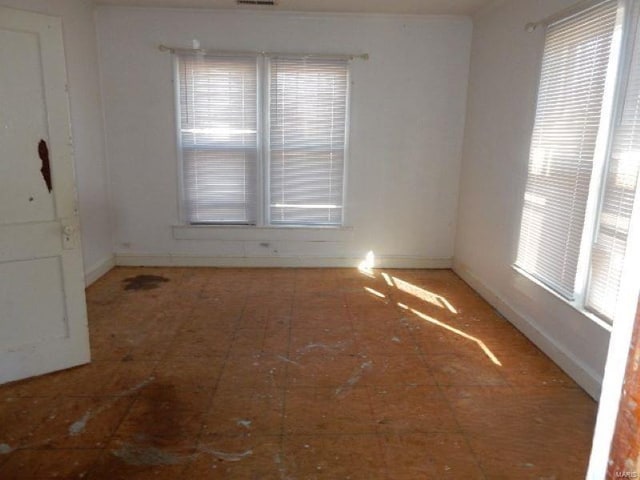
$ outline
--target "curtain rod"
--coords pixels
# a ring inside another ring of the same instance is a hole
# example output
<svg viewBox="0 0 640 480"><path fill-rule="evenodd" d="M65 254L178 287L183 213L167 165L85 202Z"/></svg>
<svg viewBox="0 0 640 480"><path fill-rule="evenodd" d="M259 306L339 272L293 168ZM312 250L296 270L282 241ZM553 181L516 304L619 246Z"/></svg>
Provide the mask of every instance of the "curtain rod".
<svg viewBox="0 0 640 480"><path fill-rule="evenodd" d="M293 56L315 58L322 58L341 59L352 60L356 59L369 60L369 54L320 54L298 53L282 53L259 51L234 51L214 50L198 48L188 48L172 47L160 44L157 48L163 52L167 52L175 54L189 54L212 55L228 56L241 55L254 55L277 56Z"/></svg>
<svg viewBox="0 0 640 480"><path fill-rule="evenodd" d="M546 27L560 19L573 15L584 9L594 6L603 1L604 0L581 0L560 11L535 22L530 22L525 25L525 30L528 32L532 32L541 26Z"/></svg>

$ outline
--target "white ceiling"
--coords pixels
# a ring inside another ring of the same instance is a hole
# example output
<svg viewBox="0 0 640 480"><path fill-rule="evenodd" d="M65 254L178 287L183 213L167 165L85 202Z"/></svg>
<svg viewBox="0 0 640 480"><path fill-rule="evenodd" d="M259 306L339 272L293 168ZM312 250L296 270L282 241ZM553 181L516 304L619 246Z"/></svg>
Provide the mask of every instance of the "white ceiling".
<svg viewBox="0 0 640 480"><path fill-rule="evenodd" d="M495 0L277 0L277 5L271 7L237 6L235 0L95 0L99 4L135 6L193 8L203 8L236 9L240 10L253 9L268 11L330 12L369 13L412 14L442 14L471 15L484 6L491 3L495 3Z"/></svg>

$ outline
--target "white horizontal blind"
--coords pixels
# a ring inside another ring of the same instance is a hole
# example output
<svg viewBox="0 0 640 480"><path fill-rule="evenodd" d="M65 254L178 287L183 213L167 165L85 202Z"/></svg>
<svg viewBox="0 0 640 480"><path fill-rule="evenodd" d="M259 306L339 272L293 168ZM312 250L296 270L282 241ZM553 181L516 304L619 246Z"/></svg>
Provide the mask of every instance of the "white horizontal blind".
<svg viewBox="0 0 640 480"><path fill-rule="evenodd" d="M255 224L256 220L257 158L257 61L255 57L214 57L198 55L180 55L179 60L179 84L181 141L186 208L189 223L209 223Z"/></svg>
<svg viewBox="0 0 640 480"><path fill-rule="evenodd" d="M616 126L606 179L597 233L592 253L590 281L587 298L587 307L611 320L615 318L625 257L630 246L627 241L635 205L636 193L640 168L640 30L638 28L633 48L630 73L624 98L621 116Z"/></svg>
<svg viewBox="0 0 640 480"><path fill-rule="evenodd" d="M343 193L348 83L348 64L347 60L307 58L272 58L270 62L270 135L269 178L270 222L275 224L341 225L343 217Z"/></svg>
<svg viewBox="0 0 640 480"><path fill-rule="evenodd" d="M614 28L616 23L617 0L606 0L578 14L554 23L548 27L544 51L535 122L530 151L529 166L517 259L518 266L564 297L573 300L576 274L595 149Z"/></svg>

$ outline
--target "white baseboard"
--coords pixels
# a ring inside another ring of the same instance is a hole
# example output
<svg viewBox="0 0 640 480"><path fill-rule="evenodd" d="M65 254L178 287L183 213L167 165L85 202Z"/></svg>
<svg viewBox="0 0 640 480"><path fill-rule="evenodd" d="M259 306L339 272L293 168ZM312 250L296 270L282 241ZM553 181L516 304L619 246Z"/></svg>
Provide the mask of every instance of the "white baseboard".
<svg viewBox="0 0 640 480"><path fill-rule="evenodd" d="M113 255L101 261L100 261L88 268L85 272L85 286L88 287L89 286L109 271L116 266L116 259Z"/></svg>
<svg viewBox="0 0 640 480"><path fill-rule="evenodd" d="M595 372L556 342L550 335L540 330L533 319L519 312L480 279L471 271L454 262L453 270L480 295L526 336L572 378L593 398L597 401L600 397L602 377Z"/></svg>
<svg viewBox="0 0 640 480"><path fill-rule="evenodd" d="M116 265L127 266L170 266L183 267L187 266L200 267L334 267L356 267L362 262L364 258L348 257L277 256L251 257L232 257L181 255L126 254L116 254L115 261ZM375 268L396 268L403 269L418 268L441 269L452 268L452 258L433 258L413 256L382 256L375 259Z"/></svg>

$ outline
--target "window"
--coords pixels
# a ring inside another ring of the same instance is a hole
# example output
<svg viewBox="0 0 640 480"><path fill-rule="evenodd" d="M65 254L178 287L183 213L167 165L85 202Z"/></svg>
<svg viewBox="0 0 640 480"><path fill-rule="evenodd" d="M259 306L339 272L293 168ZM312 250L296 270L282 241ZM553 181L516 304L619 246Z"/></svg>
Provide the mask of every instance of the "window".
<svg viewBox="0 0 640 480"><path fill-rule="evenodd" d="M323 226L338 226L343 224L345 155L347 142L348 60L314 57L224 57L196 55L180 55L178 59L178 75L184 207L186 220L192 224L296 225Z"/></svg>
<svg viewBox="0 0 640 480"><path fill-rule="evenodd" d="M272 223L285 224L321 224L338 225L342 223L343 180L346 132L347 70L344 62L327 60L310 62L306 59L285 59L273 59L270 63L271 86L270 100L270 218Z"/></svg>
<svg viewBox="0 0 640 480"><path fill-rule="evenodd" d="M640 169L640 28L636 28L636 35L631 55L631 65L619 117L617 121L612 144L608 158L609 163L605 178L603 195L597 233L593 247L591 266L591 275L586 305L593 310L609 318L614 318L622 288L625 265L630 263L632 243L637 246L637 242L630 241L632 224L638 222L638 212L634 213L634 207L638 207L638 180ZM637 263L630 269L638 269Z"/></svg>
<svg viewBox="0 0 640 480"><path fill-rule="evenodd" d="M615 318L626 262L630 257L629 227L635 222L634 211L640 152L640 38L633 34L637 29L637 15L632 13L624 0L603 0L578 13L551 24L547 30L540 80L534 129L532 137L516 266L579 308L585 308L608 320Z"/></svg>
<svg viewBox="0 0 640 480"><path fill-rule="evenodd" d="M190 223L237 223L252 224L256 222L257 143L257 66L255 58L220 58L191 56L181 58L179 65L180 124L184 187L187 215Z"/></svg>

